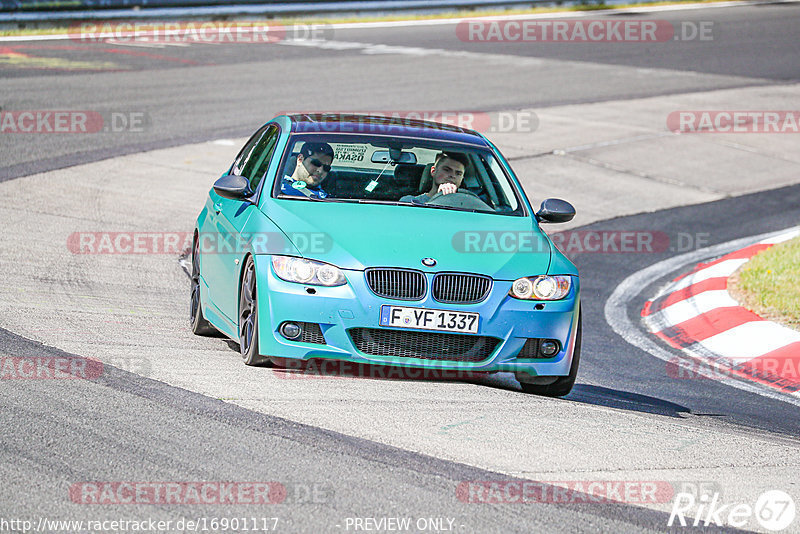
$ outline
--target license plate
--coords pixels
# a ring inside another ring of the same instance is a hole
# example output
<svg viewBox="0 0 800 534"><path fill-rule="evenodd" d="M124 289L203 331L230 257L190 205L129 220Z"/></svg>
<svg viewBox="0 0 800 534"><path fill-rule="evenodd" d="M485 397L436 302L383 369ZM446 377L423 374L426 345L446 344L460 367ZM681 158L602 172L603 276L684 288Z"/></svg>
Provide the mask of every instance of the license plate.
<svg viewBox="0 0 800 534"><path fill-rule="evenodd" d="M429 309L387 305L381 305L380 325L392 327L413 328L451 332L468 333L478 333L479 313Z"/></svg>

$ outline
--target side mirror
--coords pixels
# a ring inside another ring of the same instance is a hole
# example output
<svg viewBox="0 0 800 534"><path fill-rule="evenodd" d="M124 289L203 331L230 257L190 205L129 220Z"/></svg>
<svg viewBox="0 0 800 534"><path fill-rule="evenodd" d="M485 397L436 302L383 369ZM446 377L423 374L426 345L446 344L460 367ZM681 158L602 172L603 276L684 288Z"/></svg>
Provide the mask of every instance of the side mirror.
<svg viewBox="0 0 800 534"><path fill-rule="evenodd" d="M543 200L540 209L536 214L537 218L542 222L555 223L562 223L567 222L573 219L576 213L575 208L568 202L560 199L552 198Z"/></svg>
<svg viewBox="0 0 800 534"><path fill-rule="evenodd" d="M216 193L222 197L234 200L243 200L250 196L254 193L250 188L249 182L244 176L230 175L224 175L214 183L213 188Z"/></svg>

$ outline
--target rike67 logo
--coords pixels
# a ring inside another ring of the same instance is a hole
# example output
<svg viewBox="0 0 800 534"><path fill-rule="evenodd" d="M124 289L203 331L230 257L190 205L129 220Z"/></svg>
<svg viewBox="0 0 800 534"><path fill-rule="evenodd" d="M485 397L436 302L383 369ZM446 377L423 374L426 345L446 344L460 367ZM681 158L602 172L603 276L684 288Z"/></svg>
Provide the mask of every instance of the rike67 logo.
<svg viewBox="0 0 800 534"><path fill-rule="evenodd" d="M791 496L782 490L770 490L761 494L753 505L746 503L721 503L720 494L715 492L713 495L703 494L698 497L691 493L680 493L676 494L667 526L718 527L729 527L742 528L751 527L753 518L763 528L773 532L785 529L794 521L796 513L795 504Z"/></svg>

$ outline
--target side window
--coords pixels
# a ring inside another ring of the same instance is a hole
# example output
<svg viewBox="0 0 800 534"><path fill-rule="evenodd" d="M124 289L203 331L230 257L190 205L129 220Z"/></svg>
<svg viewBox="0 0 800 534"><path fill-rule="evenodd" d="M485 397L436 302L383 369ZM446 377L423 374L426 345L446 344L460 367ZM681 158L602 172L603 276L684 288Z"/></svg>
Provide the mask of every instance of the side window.
<svg viewBox="0 0 800 534"><path fill-rule="evenodd" d="M273 155L275 147L279 138L279 134L277 126L271 125L270 127L256 144L249 159L244 165L241 174L250 180L251 189L255 191L266 173Z"/></svg>
<svg viewBox="0 0 800 534"><path fill-rule="evenodd" d="M241 150L237 156L232 167L231 174L238 175L242 175L242 169L249 159L257 142L263 137L264 133L268 130L271 125L265 125L252 136Z"/></svg>
<svg viewBox="0 0 800 534"><path fill-rule="evenodd" d="M276 125L270 124L255 134L245 146L240 153L233 167L233 173L246 177L250 182L251 189L255 191L267 170L279 137L279 130Z"/></svg>

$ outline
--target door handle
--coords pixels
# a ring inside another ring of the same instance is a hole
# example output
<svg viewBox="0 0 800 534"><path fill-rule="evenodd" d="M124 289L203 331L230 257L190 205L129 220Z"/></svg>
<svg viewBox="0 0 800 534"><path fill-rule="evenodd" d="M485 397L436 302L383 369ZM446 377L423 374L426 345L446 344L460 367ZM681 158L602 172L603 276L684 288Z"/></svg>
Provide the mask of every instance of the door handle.
<svg viewBox="0 0 800 534"><path fill-rule="evenodd" d="M213 207L216 214L218 214L221 212L222 208L222 204L220 203L215 203Z"/></svg>

